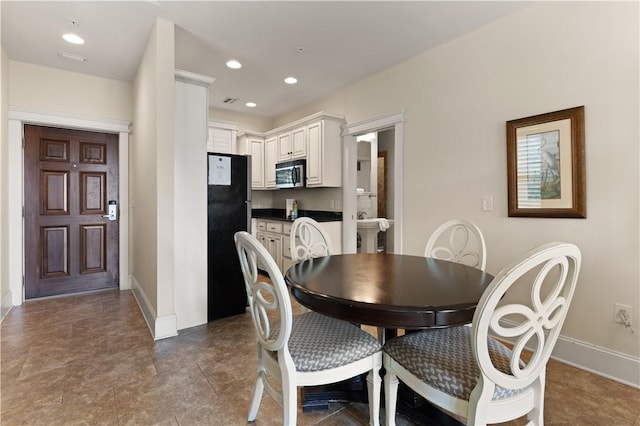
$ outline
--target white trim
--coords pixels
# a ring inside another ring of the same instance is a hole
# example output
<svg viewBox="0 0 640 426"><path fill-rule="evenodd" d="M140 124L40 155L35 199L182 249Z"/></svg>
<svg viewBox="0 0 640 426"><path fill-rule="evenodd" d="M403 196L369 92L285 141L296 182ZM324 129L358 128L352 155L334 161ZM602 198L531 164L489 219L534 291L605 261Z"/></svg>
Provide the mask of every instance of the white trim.
<svg viewBox="0 0 640 426"><path fill-rule="evenodd" d="M553 350L551 358L564 363L624 384L635 388L640 389L640 358L632 356L609 349L568 337L560 335ZM517 325L517 322L508 320L500 320L501 323L512 327ZM513 339L504 339L512 343ZM528 351L533 349L527 346Z"/></svg>
<svg viewBox="0 0 640 426"><path fill-rule="evenodd" d="M357 135L387 129L394 126L398 123L404 123L403 111L399 113L395 113L387 114L363 120L353 123L345 125L344 127L346 134L353 135Z"/></svg>
<svg viewBox="0 0 640 426"><path fill-rule="evenodd" d="M151 334L155 340L158 340L178 335L177 326L177 317L173 314L161 317L157 317L152 304L151 304L142 288L134 276L130 277L131 282L130 286L133 295L136 300Z"/></svg>
<svg viewBox="0 0 640 426"><path fill-rule="evenodd" d="M208 127L214 127L220 129L230 130L234 130L237 131L238 129L238 124L239 123L230 121L222 120L209 120L208 123Z"/></svg>
<svg viewBox="0 0 640 426"><path fill-rule="evenodd" d="M11 311L13 307L12 300L12 292L8 291L4 298L2 300L0 304L0 324L8 314Z"/></svg>
<svg viewBox="0 0 640 426"><path fill-rule="evenodd" d="M54 126L84 130L91 130L109 133L127 133L130 131L128 122L119 120L88 118L75 115L42 111L11 107L8 113L9 120L18 120L24 123Z"/></svg>
<svg viewBox="0 0 640 426"><path fill-rule="evenodd" d="M23 150L22 146L23 134L22 122L9 119L8 124L8 177L9 181L8 188L8 200L6 210L8 221L7 237L8 241L8 270L9 288L12 295L12 305L17 306L21 305L24 299L23 294L23 253L24 241L22 212L23 200Z"/></svg>
<svg viewBox="0 0 640 426"><path fill-rule="evenodd" d="M177 69L175 71L175 80L190 84L206 87L212 84L215 80L215 78L183 70Z"/></svg>
<svg viewBox="0 0 640 426"><path fill-rule="evenodd" d="M7 211L9 222L8 236L9 240L9 270L10 290L12 294L12 304L17 307L24 302L24 290L22 286L22 278L24 270L24 227L22 215L24 189L23 182L24 166L23 149L23 130L24 124L31 124L101 132L118 134L119 163L119 198L120 208L119 231L119 284L121 290L128 289L129 285L127 278L129 276L128 263L129 231L128 198L129 176L128 172L129 140L130 125L124 121L77 116L65 114L11 107L8 112L8 141L9 145L8 162L9 166L8 177L10 181L8 198Z"/></svg>
<svg viewBox="0 0 640 426"><path fill-rule="evenodd" d="M167 338L174 337L178 335L177 326L177 318L175 314L165 315L166 316L157 317L155 321L155 327L154 340L159 340Z"/></svg>
<svg viewBox="0 0 640 426"><path fill-rule="evenodd" d="M355 198L356 190L356 173L350 165L356 164L357 149L355 145L357 135L394 128L394 202L393 221L394 253L403 254L403 216L404 194L403 185L404 153L404 112L396 113L391 113L349 124L343 125L343 253L356 253L356 236L357 229L355 216L357 209Z"/></svg>
<svg viewBox="0 0 640 426"><path fill-rule="evenodd" d="M329 119L341 121L344 121L344 116L325 112L322 111L299 119L263 133L257 132L245 132L246 134L257 135L262 135L265 137L273 134L282 132L292 128L301 126L309 122L324 119Z"/></svg>
<svg viewBox="0 0 640 426"><path fill-rule="evenodd" d="M635 388L640 389L640 358L625 354L581 341L560 335L552 353L552 358L565 363L610 379L630 386Z"/></svg>

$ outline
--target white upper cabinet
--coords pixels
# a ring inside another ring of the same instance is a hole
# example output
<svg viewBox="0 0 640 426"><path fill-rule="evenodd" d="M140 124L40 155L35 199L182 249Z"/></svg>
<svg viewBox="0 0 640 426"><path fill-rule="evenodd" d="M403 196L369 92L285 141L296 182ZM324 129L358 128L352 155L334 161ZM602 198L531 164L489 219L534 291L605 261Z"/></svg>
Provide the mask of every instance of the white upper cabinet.
<svg viewBox="0 0 640 426"><path fill-rule="evenodd" d="M265 163L265 183L264 187L270 189L276 188L275 170L275 166L277 162L278 155L278 140L277 136L266 137L264 147Z"/></svg>
<svg viewBox="0 0 640 426"><path fill-rule="evenodd" d="M249 133L244 133L238 137L237 146L237 154L242 155L247 155L251 156L251 169L252 189L265 189L265 147L264 136L256 135Z"/></svg>
<svg viewBox="0 0 640 426"><path fill-rule="evenodd" d="M276 189L275 168L277 163L296 159L306 159L307 166L306 175L306 187L342 187L342 125L345 119L341 116L320 112L280 127L265 133L246 131L238 139L236 150L238 154L252 155L252 189Z"/></svg>
<svg viewBox="0 0 640 426"><path fill-rule="evenodd" d="M279 152L278 162L286 161L296 159L305 159L307 154L306 126L301 126L289 131L278 134L278 154Z"/></svg>
<svg viewBox="0 0 640 426"><path fill-rule="evenodd" d="M306 187L342 187L341 122L336 120L327 118L311 122L306 126L307 130L308 151L307 156Z"/></svg>
<svg viewBox="0 0 640 426"><path fill-rule="evenodd" d="M238 153L236 146L237 134L237 123L224 121L209 121L208 126L207 152L234 154Z"/></svg>

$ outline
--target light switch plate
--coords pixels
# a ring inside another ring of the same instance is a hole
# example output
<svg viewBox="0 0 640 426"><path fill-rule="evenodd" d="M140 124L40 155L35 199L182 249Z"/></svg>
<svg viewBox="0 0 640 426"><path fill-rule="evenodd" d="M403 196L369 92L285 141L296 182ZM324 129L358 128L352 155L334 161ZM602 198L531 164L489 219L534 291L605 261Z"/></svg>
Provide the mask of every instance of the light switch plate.
<svg viewBox="0 0 640 426"><path fill-rule="evenodd" d="M493 211L493 197L491 196L483 196L482 199L482 211Z"/></svg>

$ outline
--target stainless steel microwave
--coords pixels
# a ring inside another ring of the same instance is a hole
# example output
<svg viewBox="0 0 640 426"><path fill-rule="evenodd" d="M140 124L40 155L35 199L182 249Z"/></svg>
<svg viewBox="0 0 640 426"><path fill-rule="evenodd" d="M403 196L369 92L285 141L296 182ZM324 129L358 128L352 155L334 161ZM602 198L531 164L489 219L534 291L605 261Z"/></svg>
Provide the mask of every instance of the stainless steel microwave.
<svg viewBox="0 0 640 426"><path fill-rule="evenodd" d="M284 162L276 164L276 188L290 188L305 187L305 172L306 160L294 160L292 161Z"/></svg>

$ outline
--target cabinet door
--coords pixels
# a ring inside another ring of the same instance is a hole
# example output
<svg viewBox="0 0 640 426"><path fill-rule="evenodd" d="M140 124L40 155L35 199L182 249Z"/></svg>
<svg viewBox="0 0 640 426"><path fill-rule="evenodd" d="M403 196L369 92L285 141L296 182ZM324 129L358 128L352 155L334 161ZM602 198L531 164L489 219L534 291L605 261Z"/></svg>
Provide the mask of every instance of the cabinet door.
<svg viewBox="0 0 640 426"><path fill-rule="evenodd" d="M276 188L275 173L275 166L277 162L278 138L275 136L269 138L265 140L265 149L264 153L265 157L264 168L265 184L265 188Z"/></svg>
<svg viewBox="0 0 640 426"><path fill-rule="evenodd" d="M290 160L292 157L292 153L291 134L288 132L282 133L277 136L278 140L278 162Z"/></svg>
<svg viewBox="0 0 640 426"><path fill-rule="evenodd" d="M308 150L307 161L307 186L322 185L323 157L323 124L321 120L310 124L307 127Z"/></svg>
<svg viewBox="0 0 640 426"><path fill-rule="evenodd" d="M213 127L209 127L208 130L207 152L226 153L231 154L235 153L235 138L236 131L232 130Z"/></svg>
<svg viewBox="0 0 640 426"><path fill-rule="evenodd" d="M251 157L252 179L252 189L263 189L265 185L265 168L264 145L264 140L257 138L248 138L248 150Z"/></svg>
<svg viewBox="0 0 640 426"><path fill-rule="evenodd" d="M285 231L283 231L282 242L282 273L286 273L290 267L294 264L291 257L290 238Z"/></svg>
<svg viewBox="0 0 640 426"><path fill-rule="evenodd" d="M281 236L276 234L266 234L266 246L267 250L271 256L274 260L280 270L282 270L282 247Z"/></svg>
<svg viewBox="0 0 640 426"><path fill-rule="evenodd" d="M294 159L302 158L306 158L307 154L307 148L306 127L302 126L293 130L291 133L291 158Z"/></svg>
<svg viewBox="0 0 640 426"><path fill-rule="evenodd" d="M256 238L268 251L268 240L266 234L262 233L258 233L256 234ZM265 267L261 261L258 261L258 268L264 270Z"/></svg>

